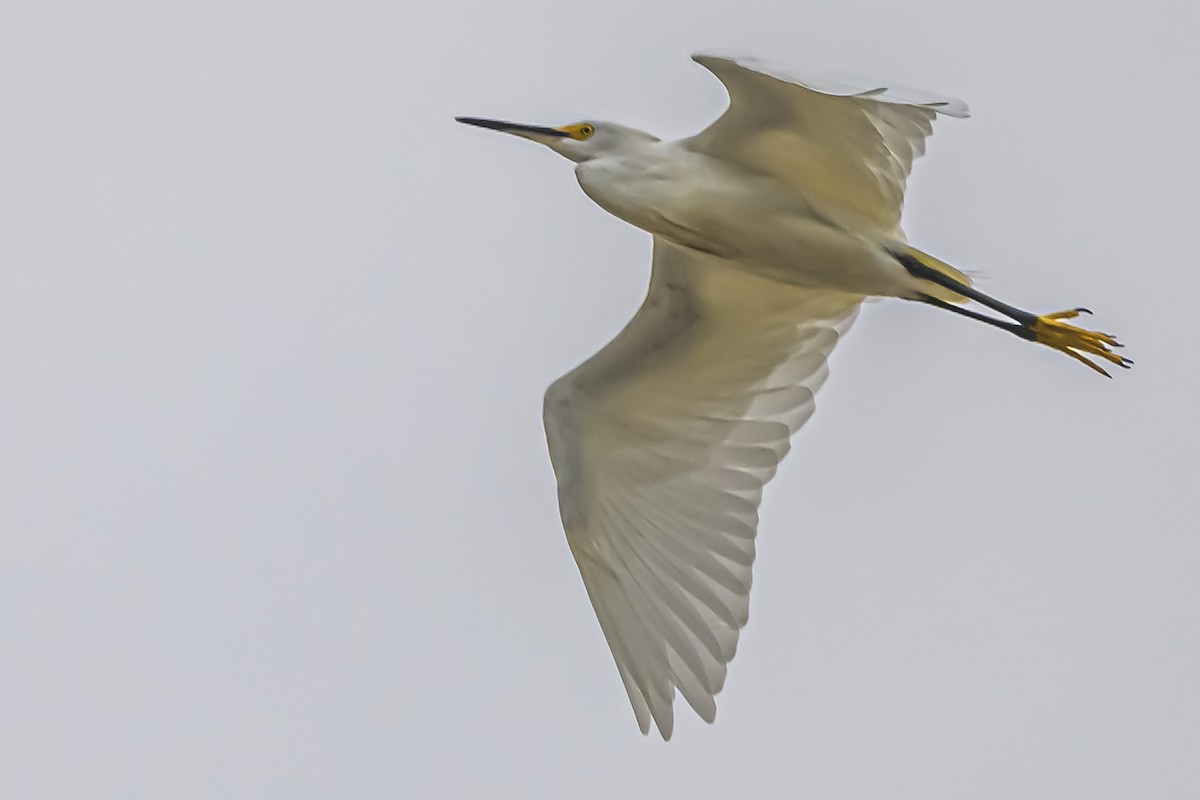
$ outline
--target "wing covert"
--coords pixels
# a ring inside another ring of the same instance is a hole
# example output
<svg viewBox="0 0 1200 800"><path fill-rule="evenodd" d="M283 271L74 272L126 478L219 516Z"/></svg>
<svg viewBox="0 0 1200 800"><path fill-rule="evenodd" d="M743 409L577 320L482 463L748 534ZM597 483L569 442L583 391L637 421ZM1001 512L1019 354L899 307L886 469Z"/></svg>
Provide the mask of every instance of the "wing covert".
<svg viewBox="0 0 1200 800"><path fill-rule="evenodd" d="M914 159L922 154L936 114L965 118L969 113L965 102L912 89L797 76L751 59L698 54L692 58L715 75L726 87L731 102L727 111L709 127L686 142L693 149L781 179L803 191L820 213L848 229L891 233L898 230L906 182Z"/></svg>

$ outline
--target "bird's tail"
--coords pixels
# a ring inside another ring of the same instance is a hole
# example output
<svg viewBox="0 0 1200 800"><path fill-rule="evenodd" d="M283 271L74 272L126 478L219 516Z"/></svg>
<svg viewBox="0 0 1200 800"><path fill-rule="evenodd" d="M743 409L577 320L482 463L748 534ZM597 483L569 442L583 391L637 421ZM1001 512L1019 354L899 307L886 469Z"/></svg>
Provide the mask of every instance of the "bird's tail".
<svg viewBox="0 0 1200 800"><path fill-rule="evenodd" d="M973 281L968 275L954 267L908 244L899 244L891 248L892 252L914 260L927 268L943 274L962 285L969 287L973 285ZM947 288L931 282L924 282L920 291L927 295L946 302L958 304L969 302L967 298Z"/></svg>

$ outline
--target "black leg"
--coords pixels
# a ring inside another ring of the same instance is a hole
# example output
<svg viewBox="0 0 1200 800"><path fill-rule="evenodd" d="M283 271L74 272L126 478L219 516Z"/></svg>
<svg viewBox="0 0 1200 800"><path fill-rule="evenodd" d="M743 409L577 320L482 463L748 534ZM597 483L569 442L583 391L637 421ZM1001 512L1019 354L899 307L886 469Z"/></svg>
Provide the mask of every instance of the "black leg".
<svg viewBox="0 0 1200 800"><path fill-rule="evenodd" d="M1037 337L1030 327L1017 323L1012 323L990 317L984 314L952 304L928 295L919 295L918 301L985 323L1014 334L1026 340L1035 341Z"/></svg>
<svg viewBox="0 0 1200 800"><path fill-rule="evenodd" d="M888 251L910 273L915 277L932 282L971 299L1014 320L1024 327L1029 328L1036 322L1038 316L999 301L936 270L925 265L909 254ZM951 310L962 311L956 307L945 304Z"/></svg>
<svg viewBox="0 0 1200 800"><path fill-rule="evenodd" d="M1100 374L1110 377L1108 372L1085 356L1095 356L1124 368L1132 365L1132 361L1113 352L1110 348L1122 346L1115 338L1107 334L1078 328L1063 321L1090 312L1083 307L1039 316L1001 302L927 265L908 253L888 251L914 277L931 282L979 303L1014 320L1010 323L942 300L927 294L918 294L916 300L1001 329L1025 339L1051 347L1079 361Z"/></svg>

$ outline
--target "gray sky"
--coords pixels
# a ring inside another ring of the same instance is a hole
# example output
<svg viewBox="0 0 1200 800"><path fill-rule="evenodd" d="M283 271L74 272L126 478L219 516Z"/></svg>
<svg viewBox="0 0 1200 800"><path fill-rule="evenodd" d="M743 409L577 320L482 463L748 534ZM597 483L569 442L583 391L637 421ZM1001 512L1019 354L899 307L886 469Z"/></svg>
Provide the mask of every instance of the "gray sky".
<svg viewBox="0 0 1200 800"><path fill-rule="evenodd" d="M1195 9L1191 3L734 2L288 3L9 2L0 13L0 370L0 720L0 796L27 798L495 797L1186 798L1200 793L1200 583L1197 335ZM704 47L736 48L806 68L836 67L964 97L976 116L942 122L910 185L905 227L917 245L983 277L984 290L1037 311L1086 304L1128 344L1138 368L1107 382L1063 357L945 313L896 301L872 303L832 358L833 375L764 502L752 612L712 728L681 708L673 742L641 737L562 535L540 421L541 392L625 324L646 288L649 239L593 207L575 186L568 162L534 145L453 124L455 113L561 124L591 117L619 120L670 138L695 132L724 108L721 86L687 56Z"/></svg>

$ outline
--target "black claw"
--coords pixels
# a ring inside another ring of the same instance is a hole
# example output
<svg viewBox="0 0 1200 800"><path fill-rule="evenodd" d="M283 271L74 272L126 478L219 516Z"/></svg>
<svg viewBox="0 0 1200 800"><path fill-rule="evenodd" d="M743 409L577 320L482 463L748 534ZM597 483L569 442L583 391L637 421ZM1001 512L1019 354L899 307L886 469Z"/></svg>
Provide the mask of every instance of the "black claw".
<svg viewBox="0 0 1200 800"><path fill-rule="evenodd" d="M1083 314L1093 315L1093 312L1089 309L1085 307L1078 307L1073 310Z"/></svg>

